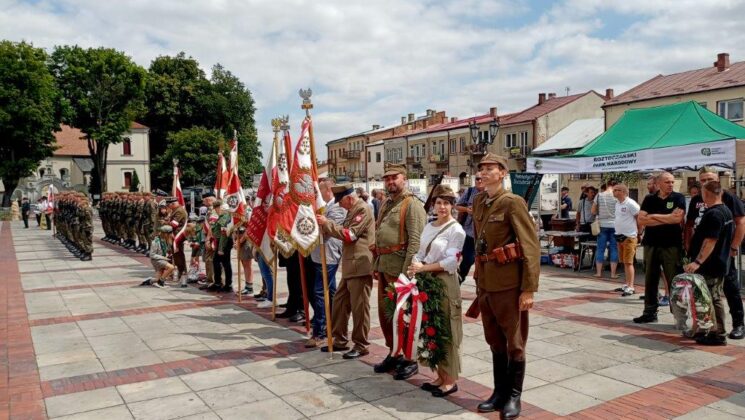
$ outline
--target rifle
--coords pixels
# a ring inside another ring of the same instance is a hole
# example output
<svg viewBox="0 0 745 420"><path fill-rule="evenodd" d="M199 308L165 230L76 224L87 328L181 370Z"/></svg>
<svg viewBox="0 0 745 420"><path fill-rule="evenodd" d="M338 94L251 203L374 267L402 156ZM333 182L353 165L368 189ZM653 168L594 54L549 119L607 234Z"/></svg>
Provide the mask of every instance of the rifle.
<svg viewBox="0 0 745 420"><path fill-rule="evenodd" d="M434 200L433 193L436 187L440 185L444 177L444 175L438 175L435 179L435 180L426 200L424 204L424 209L427 214L428 214L434 203Z"/></svg>

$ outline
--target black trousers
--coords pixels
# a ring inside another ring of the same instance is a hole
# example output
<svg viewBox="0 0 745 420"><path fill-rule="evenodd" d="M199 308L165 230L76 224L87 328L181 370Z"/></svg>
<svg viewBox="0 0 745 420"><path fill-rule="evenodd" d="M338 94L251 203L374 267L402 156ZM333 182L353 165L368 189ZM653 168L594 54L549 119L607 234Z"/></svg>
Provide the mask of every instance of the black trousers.
<svg viewBox="0 0 745 420"><path fill-rule="evenodd" d="M741 289L740 279L738 277L734 259L732 257L729 264L729 270L727 274L724 278L723 288L724 294L728 304L730 313L732 320L733 327L742 326L745 314L742 301L740 289Z"/></svg>
<svg viewBox="0 0 745 420"><path fill-rule="evenodd" d="M301 262L305 268L306 284L306 289L309 284L310 279L314 277L314 270L310 258L304 258L296 252L284 261L287 271L288 291L289 293L286 310L292 313L304 310L300 268Z"/></svg>
<svg viewBox="0 0 745 420"><path fill-rule="evenodd" d="M45 214L44 216L46 221L47 229L47 230L51 230L52 229L50 216L49 214Z"/></svg>
<svg viewBox="0 0 745 420"><path fill-rule="evenodd" d="M41 220L41 214L37 214L36 217L37 222L37 226L40 226Z"/></svg>
<svg viewBox="0 0 745 420"><path fill-rule="evenodd" d="M213 264L214 272L214 278L215 284L222 284L227 287L228 286L232 286L232 276L231 256L232 242L228 248L228 252L224 253L224 255L219 255L216 251L214 254ZM222 273L223 269L225 276L225 283L222 282Z"/></svg>
<svg viewBox="0 0 745 420"><path fill-rule="evenodd" d="M470 236L466 236L462 251L462 259L458 271L460 279L459 280L461 284L464 282L475 261L475 239Z"/></svg>
<svg viewBox="0 0 745 420"><path fill-rule="evenodd" d="M22 217L24 224L25 228L28 228L28 222L29 218L27 213L24 213Z"/></svg>

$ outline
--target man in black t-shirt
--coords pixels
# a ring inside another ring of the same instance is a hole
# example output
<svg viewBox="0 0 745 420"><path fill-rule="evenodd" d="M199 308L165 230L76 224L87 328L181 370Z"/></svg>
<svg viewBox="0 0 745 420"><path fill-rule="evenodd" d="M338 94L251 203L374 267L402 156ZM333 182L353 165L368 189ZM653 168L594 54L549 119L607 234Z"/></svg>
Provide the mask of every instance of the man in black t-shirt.
<svg viewBox="0 0 745 420"><path fill-rule="evenodd" d="M707 345L726 345L725 330L723 321L725 314L722 300L724 277L728 274L731 257L729 252L734 232L732 212L722 202L722 187L718 181L710 181L703 185L702 195L706 208L693 234L688 251L688 257L693 261L684 267L685 272L699 274L704 277L711 293L715 314L715 328L707 335L696 338L697 343Z"/></svg>
<svg viewBox="0 0 745 420"><path fill-rule="evenodd" d="M729 335L730 339L743 339L745 335L745 315L740 290L740 285L734 260L745 233L745 208L741 200L727 190L722 191L722 202L732 214L735 230L729 252L730 254L729 270L725 276L723 288L725 296L727 300L732 321L732 329ZM691 199L686 222L686 239L690 239L703 214L706 207L701 194ZM708 168L703 168L699 174L699 180L702 185L712 181L719 181L718 173ZM689 249L688 243L685 248Z"/></svg>
<svg viewBox="0 0 745 420"><path fill-rule="evenodd" d="M635 323L657 322L658 296L658 289L661 271L667 279L671 279L681 271L680 265L682 253L682 223L684 218L686 205L684 195L673 191L674 183L674 178L672 174L665 172L657 176L657 185L659 189L656 194L651 194L644 198L638 218L638 224L646 230L642 243L644 247L645 277L645 305L643 314L639 317L633 319Z"/></svg>

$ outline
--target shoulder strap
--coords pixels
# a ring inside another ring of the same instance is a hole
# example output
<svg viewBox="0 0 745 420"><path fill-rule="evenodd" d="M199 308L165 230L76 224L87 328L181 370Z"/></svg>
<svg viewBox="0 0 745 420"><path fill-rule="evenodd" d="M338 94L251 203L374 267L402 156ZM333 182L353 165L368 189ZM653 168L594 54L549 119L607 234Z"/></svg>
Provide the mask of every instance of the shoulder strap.
<svg viewBox="0 0 745 420"><path fill-rule="evenodd" d="M456 222L455 220L451 220L451 221L443 226L436 234L428 244L425 251L425 256L429 253L432 243L447 229Z"/></svg>
<svg viewBox="0 0 745 420"><path fill-rule="evenodd" d="M408 196L403 199L401 206L402 206L400 214L399 233L399 244L403 245L406 243L405 238L405 227L406 215L408 208L411 204L412 196Z"/></svg>

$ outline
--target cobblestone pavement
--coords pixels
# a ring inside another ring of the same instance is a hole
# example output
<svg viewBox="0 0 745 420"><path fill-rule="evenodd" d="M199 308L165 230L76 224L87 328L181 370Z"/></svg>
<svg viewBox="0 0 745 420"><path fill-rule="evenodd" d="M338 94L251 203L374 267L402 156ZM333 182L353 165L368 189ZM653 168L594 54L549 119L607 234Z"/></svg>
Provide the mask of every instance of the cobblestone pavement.
<svg viewBox="0 0 745 420"><path fill-rule="evenodd" d="M435 399L417 388L431 373L425 369L408 381L394 381L390 375L375 375L370 367L386 354L374 306L371 354L355 362L304 349L304 326L281 320L272 323L269 310L257 309L251 298L238 303L233 296L208 294L195 289L136 287L151 272L147 258L96 240L93 262L75 260L49 232L23 228L20 222L0 224L0 374L0 419L134 419L385 418L476 418L475 406L491 392L490 350L484 341L481 321L465 320L460 391L445 399ZM672 327L672 316L662 313L658 324L639 326L629 320L643 309L637 296L622 298L610 291L619 285L551 267L544 270L531 324L523 418L704 418L721 419L745 417L745 343L733 341L726 347L706 348L681 338ZM463 287L465 309L476 294L471 279ZM280 274L280 296L286 295L286 279ZM261 279L255 267L254 279Z"/></svg>

